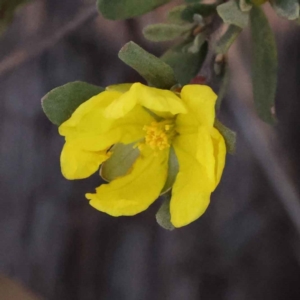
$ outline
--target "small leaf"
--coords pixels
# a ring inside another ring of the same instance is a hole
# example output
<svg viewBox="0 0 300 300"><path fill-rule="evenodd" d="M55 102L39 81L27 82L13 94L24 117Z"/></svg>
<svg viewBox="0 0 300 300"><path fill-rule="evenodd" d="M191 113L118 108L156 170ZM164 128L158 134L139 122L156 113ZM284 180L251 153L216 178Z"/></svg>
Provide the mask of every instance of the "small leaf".
<svg viewBox="0 0 300 300"><path fill-rule="evenodd" d="M131 168L135 161L138 157L140 153L138 148L133 146L135 144L126 144L128 145L120 144L115 144L111 150L112 154L108 160L104 162L101 166L100 172L100 176L105 180L109 182L117 178L117 177L124 176Z"/></svg>
<svg viewBox="0 0 300 300"><path fill-rule="evenodd" d="M205 42L206 40L206 36L204 34L200 33L201 34L196 35L193 42L191 46L187 48L187 52L195 54L198 54L201 48Z"/></svg>
<svg viewBox="0 0 300 300"><path fill-rule="evenodd" d="M251 27L253 43L253 56L252 77L254 100L259 117L266 122L273 124L275 120L274 116L272 114L271 110L274 105L274 100L276 92L278 64L276 44L274 36L267 19L260 7L254 6L251 12Z"/></svg>
<svg viewBox="0 0 300 300"><path fill-rule="evenodd" d="M181 25L181 24L185 24L186 22L187 21L183 20L181 15L183 10L188 6L186 5L178 5L180 6L176 6L169 11L168 13L167 20L168 22Z"/></svg>
<svg viewBox="0 0 300 300"><path fill-rule="evenodd" d="M249 21L249 13L241 11L236 1L232 0L232 1L227 2L218 6L217 7L217 11L220 17L223 19L224 23L229 24L235 25L241 28L243 28L247 26Z"/></svg>
<svg viewBox="0 0 300 300"><path fill-rule="evenodd" d="M99 10L105 18L113 20L121 20L130 18L144 14L151 11L160 6L171 1L169 0L97 0L97 5Z"/></svg>
<svg viewBox="0 0 300 300"><path fill-rule="evenodd" d="M156 42L169 41L179 37L185 34L190 31L194 26L190 24L186 25L170 24L153 24L144 28L143 33L146 39Z"/></svg>
<svg viewBox="0 0 300 300"><path fill-rule="evenodd" d="M7 26L13 19L15 11L22 5L23 5L29 2L31 0L0 0L0 34L4 31Z"/></svg>
<svg viewBox="0 0 300 300"><path fill-rule="evenodd" d="M270 0L271 4L278 16L280 16L289 20L295 20L299 18L299 5L298 0Z"/></svg>
<svg viewBox="0 0 300 300"><path fill-rule="evenodd" d="M172 187L174 183L179 170L179 166L177 158L174 150L172 146L170 149L170 151L168 165L168 174L166 182L161 192L161 194L163 194L170 190Z"/></svg>
<svg viewBox="0 0 300 300"><path fill-rule="evenodd" d="M200 47L197 52L190 52L189 49L194 46L194 42L186 42L186 41L172 48L165 53L161 58L165 62L173 68L176 78L181 85L187 84L196 76L200 69L205 59L207 54L208 46L207 42L203 41L202 45Z"/></svg>
<svg viewBox="0 0 300 300"><path fill-rule="evenodd" d="M149 53L133 42L129 42L120 50L119 54L119 58L125 63L134 69L152 85L155 87L168 89L177 83L175 79L174 73L171 67L160 59Z"/></svg>
<svg viewBox="0 0 300 300"><path fill-rule="evenodd" d="M156 215L156 219L158 224L165 229L171 231L175 229L175 228L171 222L170 207L170 200L171 196L169 192L168 194L164 195L164 199L162 204Z"/></svg>
<svg viewBox="0 0 300 300"><path fill-rule="evenodd" d="M221 133L225 141L226 146L228 154L234 154L236 150L236 133L228 128L219 121L220 120L215 119L214 127Z"/></svg>
<svg viewBox="0 0 300 300"><path fill-rule="evenodd" d="M84 82L76 81L77 82L72 82L56 88L51 91L42 98L42 106L45 113L49 120L53 123L59 126L65 121L71 117L72 113L76 110L79 105L88 100L92 97L105 90L101 87L96 86Z"/></svg>
<svg viewBox="0 0 300 300"><path fill-rule="evenodd" d="M239 7L242 12L249 12L252 8L252 3L250 3L250 0L239 0Z"/></svg>
<svg viewBox="0 0 300 300"><path fill-rule="evenodd" d="M240 27L233 25L229 25L228 29L227 30L217 43L216 48L216 53L221 54L226 54L231 46L234 42L242 30Z"/></svg>
<svg viewBox="0 0 300 300"><path fill-rule="evenodd" d="M189 21L190 22L194 22L194 15L200 15L203 17L207 17L216 11L216 6L212 4L207 4L195 3L197 4L193 4L189 5L183 10L181 15L183 20Z"/></svg>

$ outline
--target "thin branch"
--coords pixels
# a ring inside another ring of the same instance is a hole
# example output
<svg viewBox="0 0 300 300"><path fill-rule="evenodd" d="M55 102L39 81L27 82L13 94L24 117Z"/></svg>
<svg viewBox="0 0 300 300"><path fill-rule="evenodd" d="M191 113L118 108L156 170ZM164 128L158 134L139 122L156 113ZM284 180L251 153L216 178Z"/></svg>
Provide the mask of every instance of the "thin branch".
<svg viewBox="0 0 300 300"><path fill-rule="evenodd" d="M94 5L84 10L76 16L69 22L56 31L51 35L39 41L31 41L26 44L22 49L17 50L10 54L6 57L0 62L0 77L15 69L25 63L38 56L47 50L51 48L62 39L74 31L85 23L91 20L97 16L97 12Z"/></svg>
<svg viewBox="0 0 300 300"><path fill-rule="evenodd" d="M287 171L286 161L284 165L280 159L273 149L280 149L281 154L284 156L288 155L282 147L277 139L271 139L270 136L266 130L266 126L258 119L254 111L245 103L248 103L244 100L252 96L251 95L245 86L242 90L240 87L232 89L233 94L228 103L228 105L243 135L247 140L252 150L255 157L258 161L281 203L294 227L299 235L300 237L300 200L299 191L293 183ZM235 60L230 60L233 64L233 70L239 70L239 72L232 72L232 82L237 82L239 76L239 82L251 82L251 79L245 65L245 59L240 57L238 60L235 54ZM244 101L238 100L243 99Z"/></svg>

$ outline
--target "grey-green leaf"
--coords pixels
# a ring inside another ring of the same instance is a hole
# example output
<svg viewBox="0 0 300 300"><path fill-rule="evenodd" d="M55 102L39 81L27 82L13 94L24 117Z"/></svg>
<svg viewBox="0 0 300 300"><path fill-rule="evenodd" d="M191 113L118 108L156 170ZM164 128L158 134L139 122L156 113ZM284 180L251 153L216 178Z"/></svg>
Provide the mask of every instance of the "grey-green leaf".
<svg viewBox="0 0 300 300"><path fill-rule="evenodd" d="M289 20L295 20L299 18L299 4L298 0L272 0L270 1L272 6L278 15Z"/></svg>
<svg viewBox="0 0 300 300"><path fill-rule="evenodd" d="M189 24L185 25L171 24L153 24L144 28L143 33L146 39L156 42L169 41L177 38L189 32L193 27L193 25Z"/></svg>
<svg viewBox="0 0 300 300"><path fill-rule="evenodd" d="M221 123L219 120L215 119L214 127L219 130L219 131L222 135L225 141L227 152L230 154L234 154L236 150L236 133Z"/></svg>
<svg viewBox="0 0 300 300"><path fill-rule="evenodd" d="M249 12L252 8L253 5L252 4L250 1L251 0L239 0L239 6L241 11L245 12Z"/></svg>
<svg viewBox="0 0 300 300"><path fill-rule="evenodd" d="M188 84L197 74L201 68L202 65L206 57L208 48L207 42L204 41L200 48L199 47L197 52L189 51L192 46L194 50L194 42L184 42L172 48L165 53L161 58L165 62L172 67L173 71L174 69L175 76L179 83L182 85Z"/></svg>
<svg viewBox="0 0 300 300"><path fill-rule="evenodd" d="M176 6L169 11L167 16L167 20L169 23L178 24L184 24L188 21L183 20L181 15L183 10L188 6L186 5L178 5L180 6Z"/></svg>
<svg viewBox="0 0 300 300"><path fill-rule="evenodd" d="M143 77L148 81L148 83L155 87L160 88L168 89L177 83L175 77L175 75L171 67L160 59L153 55L149 53L133 42L129 42L120 50L119 54L119 58L125 63L134 69Z"/></svg>
<svg viewBox="0 0 300 300"><path fill-rule="evenodd" d="M165 229L168 230L172 231L175 228L171 222L170 207L170 197L171 197L170 193L169 193L164 196L163 204L162 202L162 204L156 215L156 219L158 224Z"/></svg>
<svg viewBox="0 0 300 300"><path fill-rule="evenodd" d="M177 158L174 150L172 146L170 149L170 151L168 165L168 174L166 182L161 192L161 194L163 194L170 190L172 187L174 183L179 170L179 166Z"/></svg>
<svg viewBox="0 0 300 300"><path fill-rule="evenodd" d="M233 25L229 25L228 29L227 30L217 43L216 46L216 53L221 54L226 54L233 43L239 35L240 34L242 30L240 27Z"/></svg>
<svg viewBox="0 0 300 300"><path fill-rule="evenodd" d="M182 15L182 19L187 21L192 22L194 21L194 15L201 15L202 17L206 17L210 15L215 12L216 8L216 6L212 4L206 4L196 3L194 4L188 5L182 12L181 17Z"/></svg>
<svg viewBox="0 0 300 300"><path fill-rule="evenodd" d="M110 182L118 177L126 175L138 157L139 155L139 151L137 147L134 147L134 144L130 144L126 145L122 144L115 144L111 150L112 154L109 159L102 164L100 171L100 176L105 180Z"/></svg>
<svg viewBox="0 0 300 300"><path fill-rule="evenodd" d="M72 113L76 110L79 105L88 100L92 97L105 90L101 87L96 86L84 82L76 81L77 82L72 82L56 88L51 91L42 98L42 106L45 113L51 122L59 126L65 121L71 117Z"/></svg>
<svg viewBox="0 0 300 300"><path fill-rule="evenodd" d="M275 93L276 95L277 80L278 62L276 44L274 36L267 19L261 8L254 6L251 12L251 26L253 45L253 56L252 77L254 100L258 114L263 121L273 124L275 119L271 111L274 105Z"/></svg>
<svg viewBox="0 0 300 300"><path fill-rule="evenodd" d="M229 24L235 25L241 28L243 28L247 26L249 21L249 14L250 13L241 11L239 7L237 2L233 0L230 1L225 3L218 6L217 7L217 11L220 17L223 19L224 23Z"/></svg>
<svg viewBox="0 0 300 300"><path fill-rule="evenodd" d="M146 13L153 10L158 7L169 2L171 0L97 0L97 5L99 10L105 18L113 20L121 20L130 18L138 16Z"/></svg>

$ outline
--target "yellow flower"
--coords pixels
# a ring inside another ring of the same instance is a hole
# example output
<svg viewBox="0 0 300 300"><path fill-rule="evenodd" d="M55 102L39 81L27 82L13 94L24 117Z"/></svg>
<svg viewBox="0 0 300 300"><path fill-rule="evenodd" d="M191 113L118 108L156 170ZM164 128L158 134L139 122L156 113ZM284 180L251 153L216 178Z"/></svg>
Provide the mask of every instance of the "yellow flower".
<svg viewBox="0 0 300 300"><path fill-rule="evenodd" d="M186 225L200 217L205 211L210 201L210 196L218 184L224 167L226 151L224 140L218 130L214 128L216 95L208 86L200 85L187 85L182 88L180 94L143 85L138 82L131 85L123 85L112 87L80 105L70 118L59 127L59 133L65 137L66 141L61 156L61 166L63 175L68 179L86 178L98 170L100 165L110 157L111 146L115 144L132 144L139 149L139 156L126 174L98 187L95 194L90 193L86 195L93 207L112 216L134 215L147 209L159 196L165 184L168 173L168 163L170 148L174 148L179 165L179 170L172 188L172 196L170 204L171 222L176 228Z"/></svg>

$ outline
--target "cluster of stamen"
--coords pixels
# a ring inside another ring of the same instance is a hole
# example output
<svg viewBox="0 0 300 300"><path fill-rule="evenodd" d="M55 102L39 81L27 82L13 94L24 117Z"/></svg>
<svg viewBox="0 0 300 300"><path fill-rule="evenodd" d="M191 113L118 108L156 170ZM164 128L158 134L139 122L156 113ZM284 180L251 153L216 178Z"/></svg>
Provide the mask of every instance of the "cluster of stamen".
<svg viewBox="0 0 300 300"><path fill-rule="evenodd" d="M162 150L170 147L170 143L175 134L174 127L174 126L170 120L165 120L167 121L157 122L152 122L149 126L145 125L143 129L146 133L145 138L145 144L149 145L153 150Z"/></svg>

